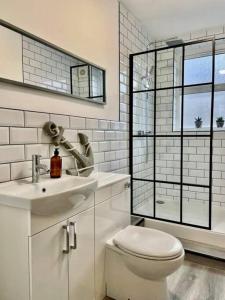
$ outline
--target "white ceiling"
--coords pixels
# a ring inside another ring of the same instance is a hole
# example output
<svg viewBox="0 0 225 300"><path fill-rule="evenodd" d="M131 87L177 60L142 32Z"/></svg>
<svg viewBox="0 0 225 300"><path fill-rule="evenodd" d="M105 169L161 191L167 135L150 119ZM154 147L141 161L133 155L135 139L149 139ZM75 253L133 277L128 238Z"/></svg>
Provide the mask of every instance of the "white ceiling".
<svg viewBox="0 0 225 300"><path fill-rule="evenodd" d="M225 24L225 0L120 0L142 23L153 37L157 39L166 38L188 32Z"/></svg>

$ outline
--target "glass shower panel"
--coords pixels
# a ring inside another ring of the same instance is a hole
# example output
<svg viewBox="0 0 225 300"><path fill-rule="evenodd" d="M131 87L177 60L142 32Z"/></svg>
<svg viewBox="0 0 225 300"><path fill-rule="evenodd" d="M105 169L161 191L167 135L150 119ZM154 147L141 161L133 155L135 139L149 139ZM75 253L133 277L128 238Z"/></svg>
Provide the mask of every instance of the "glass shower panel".
<svg viewBox="0 0 225 300"><path fill-rule="evenodd" d="M188 184L209 185L209 175L210 153L210 137L201 137L195 136L197 137L185 137L183 141L183 183Z"/></svg>
<svg viewBox="0 0 225 300"><path fill-rule="evenodd" d="M145 179L152 180L153 178L153 138L147 137L137 137L133 138L133 162L132 160L133 166L133 177L136 179Z"/></svg>
<svg viewBox="0 0 225 300"><path fill-rule="evenodd" d="M213 40L182 44L178 46L158 49L150 53L153 63L156 56L157 60L155 65L157 69L153 79L146 83L147 74L151 73L154 66L145 70L146 62L145 53L135 54L130 57L134 59L134 65L131 59L131 70L133 66L135 71L130 78L134 85L134 89L131 93L130 97L133 113L130 120L132 124L132 163L131 167L132 179L132 212L138 214L162 220L211 229L211 224L209 220L211 209L212 156L212 138L211 125L213 90L215 91L214 130L216 125L215 119L224 114L225 84L221 75L225 74L225 65L223 61L225 52L224 44L219 45L217 51L215 61L215 78L219 83L214 85L212 72L213 66ZM215 145L221 148L222 144L214 143L214 150L216 154ZM153 82L155 77L158 82Z"/></svg>
<svg viewBox="0 0 225 300"><path fill-rule="evenodd" d="M209 190L210 189L206 188L191 186L183 186L183 222L192 225L207 227L209 227L209 211L210 207L209 202Z"/></svg>
<svg viewBox="0 0 225 300"><path fill-rule="evenodd" d="M177 130L180 130L181 119L180 118L180 103L179 101L181 97L181 89L177 89L172 90L174 89L161 90L157 91L156 96L156 135L164 135L171 134L175 135L180 133L176 133Z"/></svg>
<svg viewBox="0 0 225 300"><path fill-rule="evenodd" d="M152 134L153 130L154 122L154 93L152 92L143 92L139 93L135 93L133 97L133 117L132 115L133 121L133 135L137 135L139 136L144 135L148 135Z"/></svg>
<svg viewBox="0 0 225 300"><path fill-rule="evenodd" d="M179 222L180 220L180 185L170 184L160 183L156 183L156 218L157 218L174 221Z"/></svg>
<svg viewBox="0 0 225 300"><path fill-rule="evenodd" d="M184 90L184 103L183 101L184 108L183 125L184 131L193 131L197 132L208 131L210 130L211 118L211 112L212 90L212 85L206 85L202 86L186 87ZM200 122L196 121L200 119L202 120Z"/></svg>
<svg viewBox="0 0 225 300"><path fill-rule="evenodd" d="M155 55L154 51L149 53L142 54L133 56L133 91L149 90L154 89L155 66Z"/></svg>
<svg viewBox="0 0 225 300"><path fill-rule="evenodd" d="M190 45L186 45L185 48L184 71L184 85L189 85L207 83L211 83L212 81L212 44L213 46L212 41L208 41L210 42L201 42Z"/></svg>
<svg viewBox="0 0 225 300"><path fill-rule="evenodd" d="M181 153L180 155L181 149L181 145L180 138L167 138L165 137L161 138L157 137L156 140L156 180L175 182L179 183L180 181L180 163Z"/></svg>
<svg viewBox="0 0 225 300"><path fill-rule="evenodd" d="M153 205L153 195L154 191L153 184L152 182L148 182L142 181L133 180L133 213L152 217L154 216Z"/></svg>
<svg viewBox="0 0 225 300"><path fill-rule="evenodd" d="M156 82L157 89L162 88L173 87L174 83L174 49L168 48L170 49L162 50L158 50L157 53L157 63L156 78L157 84Z"/></svg>

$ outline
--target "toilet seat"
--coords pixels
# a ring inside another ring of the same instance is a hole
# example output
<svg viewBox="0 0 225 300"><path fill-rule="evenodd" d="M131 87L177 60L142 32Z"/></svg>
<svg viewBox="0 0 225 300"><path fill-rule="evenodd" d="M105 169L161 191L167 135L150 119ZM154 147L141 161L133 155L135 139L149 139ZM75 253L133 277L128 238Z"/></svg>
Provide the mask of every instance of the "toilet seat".
<svg viewBox="0 0 225 300"><path fill-rule="evenodd" d="M183 249L182 245L179 240L171 235L161 231L154 229L147 228L129 225L124 229L119 232L114 236L113 241L114 245L123 251L129 254L142 258L154 260L171 260L183 255Z"/></svg>

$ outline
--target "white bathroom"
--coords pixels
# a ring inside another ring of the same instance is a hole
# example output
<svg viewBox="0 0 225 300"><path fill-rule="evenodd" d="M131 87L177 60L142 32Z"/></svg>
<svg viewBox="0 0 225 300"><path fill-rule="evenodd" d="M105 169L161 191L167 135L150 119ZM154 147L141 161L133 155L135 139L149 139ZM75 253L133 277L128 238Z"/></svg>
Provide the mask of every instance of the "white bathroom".
<svg viewBox="0 0 225 300"><path fill-rule="evenodd" d="M180 1L176 0L82 0L56 1L0 0L0 256L0 300L225 300L225 49L225 2L221 0Z"/></svg>

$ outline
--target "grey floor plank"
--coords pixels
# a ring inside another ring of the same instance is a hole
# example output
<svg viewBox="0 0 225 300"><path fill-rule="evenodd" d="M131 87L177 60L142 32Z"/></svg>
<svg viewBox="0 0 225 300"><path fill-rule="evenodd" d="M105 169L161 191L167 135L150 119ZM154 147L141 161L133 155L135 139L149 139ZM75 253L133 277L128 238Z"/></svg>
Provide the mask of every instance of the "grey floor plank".
<svg viewBox="0 0 225 300"><path fill-rule="evenodd" d="M168 278L168 286L170 293L170 300L225 300L225 263L193 255L187 255L184 263L182 267Z"/></svg>
<svg viewBox="0 0 225 300"><path fill-rule="evenodd" d="M180 269L178 270L168 278L168 287L170 295L170 300L225 300L225 262L215 260L199 256L200 255L189 254L187 253L184 263ZM107 297L103 300L114 300Z"/></svg>

